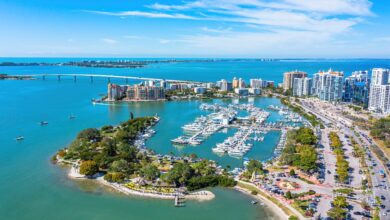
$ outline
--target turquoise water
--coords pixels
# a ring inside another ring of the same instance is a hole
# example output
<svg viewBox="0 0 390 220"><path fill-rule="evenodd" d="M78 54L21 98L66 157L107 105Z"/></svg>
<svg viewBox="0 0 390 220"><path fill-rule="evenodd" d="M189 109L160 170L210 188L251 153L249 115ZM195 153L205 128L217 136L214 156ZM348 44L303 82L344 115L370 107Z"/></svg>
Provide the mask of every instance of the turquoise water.
<svg viewBox="0 0 390 220"><path fill-rule="evenodd" d="M69 79L58 82L53 78L45 81L0 81L0 177L0 219L157 219L268 219L273 216L265 208L249 205L250 198L237 192L227 189L213 189L217 196L213 201L201 203L190 202L184 209L174 209L172 202L148 199L130 198L105 190L90 183L81 183L68 180L65 174L65 170L53 165L49 162L51 156L59 149L68 145L80 130L90 127L100 127L107 124L116 124L127 119L130 112L134 112L135 116L149 115L157 113L163 118L156 128L157 133L147 144L157 152L164 153L174 152L176 154L194 152L200 156L216 160L223 165L240 166L241 160L228 157L219 157L211 152L211 147L229 134L217 133L201 145L195 147L175 148L168 140L181 134L181 126L191 121L198 115L207 113L199 110L199 101L184 101L161 103L136 103L111 106L103 105L92 105L90 99L106 93L106 80L102 79L90 83L88 79L79 79L76 83ZM293 69L303 69L311 74L320 69L332 68L348 72L359 69L368 69L376 67L390 68L388 60L316 61L261 62L189 63L152 65L144 69L104 69L69 67L0 67L0 73L17 74L48 73L100 73L209 81L240 76L246 79L257 77L282 82L281 72ZM264 142L256 145L248 154L249 157L264 160L272 154L274 143L278 140L279 132L272 132L267 135ZM265 106L279 103L276 99L263 98L254 100L256 105ZM36 61L28 59L7 59L1 58L0 62L10 60L17 62ZM19 135L25 136L24 142L16 142L14 138ZM49 125L42 127L38 123L43 120L48 121ZM278 115L273 113L269 120L278 120ZM70 113L78 117L74 120L67 119ZM44 61L56 62L55 59L40 59Z"/></svg>

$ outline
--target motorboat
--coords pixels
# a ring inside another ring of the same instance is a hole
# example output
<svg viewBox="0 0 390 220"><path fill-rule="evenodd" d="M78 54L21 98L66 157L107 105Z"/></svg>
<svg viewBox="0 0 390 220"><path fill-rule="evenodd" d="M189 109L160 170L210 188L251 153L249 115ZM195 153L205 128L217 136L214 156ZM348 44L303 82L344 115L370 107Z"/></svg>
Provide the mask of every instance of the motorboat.
<svg viewBox="0 0 390 220"><path fill-rule="evenodd" d="M19 136L15 138L16 141L20 141L24 140L24 137L23 136Z"/></svg>

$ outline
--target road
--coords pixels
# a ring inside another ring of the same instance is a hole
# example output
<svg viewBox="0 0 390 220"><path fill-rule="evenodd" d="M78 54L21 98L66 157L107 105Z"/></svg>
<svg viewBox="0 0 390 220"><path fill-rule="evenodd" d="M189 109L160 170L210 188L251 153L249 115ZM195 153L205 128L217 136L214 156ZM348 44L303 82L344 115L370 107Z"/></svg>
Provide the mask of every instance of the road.
<svg viewBox="0 0 390 220"><path fill-rule="evenodd" d="M343 131L339 135L342 140L345 147L345 153L348 157L349 164L353 169L351 176L353 177L351 184L352 186L357 188L361 185L362 177L359 173L360 167L358 160L352 156L352 147L345 137L347 135L354 138L360 146L364 147L367 155L366 162L368 166L373 168L370 173L373 185L372 195L357 195L361 200L366 199L373 204L377 195L380 199L382 196L381 203L385 206L380 210L381 219L390 219L390 185L389 178L384 178L380 176L379 171L382 170L386 170L384 166L375 155L371 153L370 146L372 142L367 135L367 132L362 131L357 128L353 128L357 131L358 135L348 126L344 123L340 123L339 119L343 117L335 112L330 112L323 114L324 110L320 107L306 102L296 103L301 106L307 111L311 112L324 122L326 125L334 127L338 126L339 131ZM327 149L328 143L321 138L321 143L324 147L324 151L323 153L327 169L334 170L332 163L334 162L331 156L327 156L328 155ZM333 184L331 179L326 173L325 178L325 183ZM324 202L320 202L319 207L326 209L326 201ZM328 126L324 129L322 129L322 136L327 135ZM359 210L360 206L352 204L354 207L354 211ZM352 215L353 218L360 219L361 216ZM364 141L360 142L360 137ZM328 115L334 116L332 118Z"/></svg>

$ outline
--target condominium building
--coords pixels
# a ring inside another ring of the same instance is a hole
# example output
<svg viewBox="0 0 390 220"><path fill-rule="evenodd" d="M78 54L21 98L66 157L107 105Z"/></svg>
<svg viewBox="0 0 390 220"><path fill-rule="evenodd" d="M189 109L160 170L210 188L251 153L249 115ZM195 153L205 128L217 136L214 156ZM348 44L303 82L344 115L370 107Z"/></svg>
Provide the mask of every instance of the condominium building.
<svg viewBox="0 0 390 220"><path fill-rule="evenodd" d="M369 101L368 110L380 113L389 114L390 112L390 88L389 77L390 71L387 69L378 68L372 70L371 84L370 87Z"/></svg>
<svg viewBox="0 0 390 220"><path fill-rule="evenodd" d="M246 86L245 81L241 78L240 77L238 81L239 81L238 85L239 83L238 88L245 88Z"/></svg>
<svg viewBox="0 0 390 220"><path fill-rule="evenodd" d="M297 78L302 78L307 77L307 73L300 71L299 71L295 70L297 71L286 72L284 73L283 84L283 88L285 91L293 88L294 79Z"/></svg>
<svg viewBox="0 0 390 220"><path fill-rule="evenodd" d="M267 82L261 79L250 79L250 87L253 88L260 89L266 87Z"/></svg>
<svg viewBox="0 0 390 220"><path fill-rule="evenodd" d="M293 96L297 96L299 97L303 96L307 96L311 95L312 85L312 79L310 78L304 77L306 78L296 78L294 79L293 88Z"/></svg>
<svg viewBox="0 0 390 220"><path fill-rule="evenodd" d="M354 71L351 76L346 77L344 82L343 101L345 102L349 102L367 107L368 104L369 96L370 80L368 75L368 71Z"/></svg>
<svg viewBox="0 0 390 220"><path fill-rule="evenodd" d="M125 91L126 93L127 86L122 86L115 84L108 83L107 100L110 101L116 101L122 99L125 95Z"/></svg>
<svg viewBox="0 0 390 220"><path fill-rule="evenodd" d="M318 96L320 100L334 102L341 101L342 97L343 87L343 72L332 71L331 69L327 71L322 71L315 74L314 73L313 82L313 94L317 95Z"/></svg>
<svg viewBox="0 0 390 220"><path fill-rule="evenodd" d="M220 82L220 90L223 91L232 91L232 83L231 83L226 80L222 79Z"/></svg>
<svg viewBox="0 0 390 220"><path fill-rule="evenodd" d="M165 99L165 95L164 88L160 87L152 86L147 86L135 85L133 86L128 86L127 88L126 95L126 99L130 101L153 100L163 100Z"/></svg>
<svg viewBox="0 0 390 220"><path fill-rule="evenodd" d="M235 77L234 77L232 81L232 87L235 88L239 88L240 83L238 79Z"/></svg>

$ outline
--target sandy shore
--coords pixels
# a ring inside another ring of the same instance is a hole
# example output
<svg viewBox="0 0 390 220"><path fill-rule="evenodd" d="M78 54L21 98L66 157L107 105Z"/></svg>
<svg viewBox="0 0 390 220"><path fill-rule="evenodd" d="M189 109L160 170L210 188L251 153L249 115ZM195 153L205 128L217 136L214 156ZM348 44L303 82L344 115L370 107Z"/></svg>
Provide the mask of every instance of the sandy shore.
<svg viewBox="0 0 390 220"><path fill-rule="evenodd" d="M113 183L106 181L102 176L91 179L97 181L102 184L110 187L118 191L127 195L133 195L152 198L163 199L175 199L175 195L171 194L163 194L155 193L143 192L132 190L120 184L116 183ZM212 192L203 190L201 191L197 191L184 196L187 200L206 201L212 200L215 196ZM85 176L80 174L77 169L72 166L68 173L68 177L75 179L87 179Z"/></svg>
<svg viewBox="0 0 390 220"><path fill-rule="evenodd" d="M252 195L250 191L241 187L237 186L233 187L238 191L239 191L256 199L257 200L259 200L265 204L266 208L271 210L279 219L288 219L289 217L284 211L277 206L277 205L270 201L266 198L259 194L255 195Z"/></svg>

